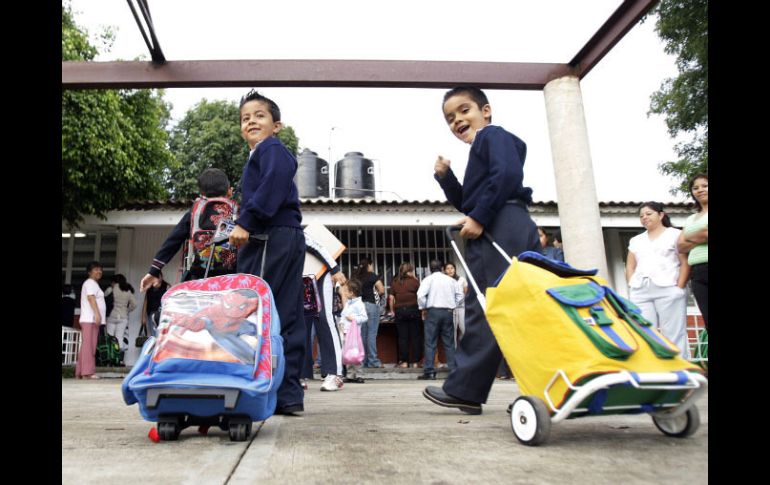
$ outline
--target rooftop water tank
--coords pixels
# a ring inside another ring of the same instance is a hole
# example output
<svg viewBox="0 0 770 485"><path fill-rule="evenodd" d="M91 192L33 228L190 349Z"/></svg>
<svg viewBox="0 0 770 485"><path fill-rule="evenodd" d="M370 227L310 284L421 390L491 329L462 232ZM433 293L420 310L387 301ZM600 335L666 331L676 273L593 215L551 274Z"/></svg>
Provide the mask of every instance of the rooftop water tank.
<svg viewBox="0 0 770 485"><path fill-rule="evenodd" d="M335 198L363 198L368 197L375 198L375 193L374 163L372 160L365 158L361 152L348 152L343 159L339 160L335 165Z"/></svg>
<svg viewBox="0 0 770 485"><path fill-rule="evenodd" d="M329 197L329 166L328 162L319 157L316 153L306 148L297 156L298 166L297 173L295 177L295 182L297 186L300 198L308 198Z"/></svg>

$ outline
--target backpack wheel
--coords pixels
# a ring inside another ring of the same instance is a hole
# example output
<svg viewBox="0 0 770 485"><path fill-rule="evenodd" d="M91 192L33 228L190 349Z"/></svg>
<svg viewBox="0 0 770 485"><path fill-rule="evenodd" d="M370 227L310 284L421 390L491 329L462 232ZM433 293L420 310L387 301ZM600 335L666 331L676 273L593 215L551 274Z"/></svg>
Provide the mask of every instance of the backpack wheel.
<svg viewBox="0 0 770 485"><path fill-rule="evenodd" d="M679 438L683 438L688 437L695 433L699 427L700 423L699 410L693 406L681 415L671 418L667 418L660 415L652 417L653 422L658 429L667 436Z"/></svg>
<svg viewBox="0 0 770 485"><path fill-rule="evenodd" d="M515 400L511 409L511 421L513 433L522 444L530 446L537 446L546 442L550 434L551 422L550 415L544 402L537 397L529 396L522 396Z"/></svg>
<svg viewBox="0 0 770 485"><path fill-rule="evenodd" d="M251 433L251 423L237 422L231 422L229 426L229 435L231 441L246 441Z"/></svg>
<svg viewBox="0 0 770 485"><path fill-rule="evenodd" d="M173 441L177 440L180 432L179 426L175 420L173 421L167 420L169 421L159 421L157 425L158 433L159 438L164 441Z"/></svg>

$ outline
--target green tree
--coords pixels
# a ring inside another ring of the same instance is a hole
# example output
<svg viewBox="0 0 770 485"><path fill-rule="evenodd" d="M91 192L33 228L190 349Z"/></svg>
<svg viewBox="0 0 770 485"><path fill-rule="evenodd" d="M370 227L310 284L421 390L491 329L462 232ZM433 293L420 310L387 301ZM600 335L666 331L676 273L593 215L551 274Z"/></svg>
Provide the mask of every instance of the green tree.
<svg viewBox="0 0 770 485"><path fill-rule="evenodd" d="M651 96L650 113L664 114L669 133L672 137L685 136L690 139L679 143L674 147L680 159L660 164L659 168L662 173L674 177L678 185L670 191L674 194L681 192L688 194L687 182L694 174L708 171L708 0L662 0L654 10L658 15L656 30L659 36L665 43L665 52L677 56L678 77L664 80L660 89Z"/></svg>
<svg viewBox="0 0 770 485"><path fill-rule="evenodd" d="M149 90L64 90L62 96L62 220L72 228L82 221L84 215L94 215L104 218L106 212L134 199L165 198L166 194L160 181L165 169L173 161L166 145L168 136L165 128L169 120L170 107L163 99L163 91ZM62 61L91 61L98 53L98 49L89 43L87 33L76 25L69 5L62 5ZM113 38L108 28L102 35L103 42Z"/></svg>
<svg viewBox="0 0 770 485"><path fill-rule="evenodd" d="M210 101L203 99L186 113L184 117L172 130L169 145L176 161L166 181L166 187L175 199L193 199L198 196L197 177L204 169L214 167L224 171L233 185L237 184L241 177L244 165L248 158L249 150L241 135L239 121L239 109L236 103L222 100ZM298 143L298 139L292 127L284 126L277 136L291 152L296 155Z"/></svg>

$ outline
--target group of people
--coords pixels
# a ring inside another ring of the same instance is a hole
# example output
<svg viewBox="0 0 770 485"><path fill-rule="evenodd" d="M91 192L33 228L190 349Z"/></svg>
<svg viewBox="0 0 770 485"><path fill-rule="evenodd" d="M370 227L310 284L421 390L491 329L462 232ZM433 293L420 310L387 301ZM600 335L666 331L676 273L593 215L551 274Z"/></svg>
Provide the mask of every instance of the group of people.
<svg viewBox="0 0 770 485"><path fill-rule="evenodd" d="M282 127L280 108L274 101L252 90L240 100L240 131L250 150L241 179L241 207L228 241L237 251L237 272L260 275L271 285L284 341L285 375L278 392L275 414L294 415L304 411L304 393L300 378L308 360L308 327L303 317L303 262L306 249L298 191L293 179L297 170L297 160L275 136ZM449 201L464 216L455 223L462 226L459 236L466 239L465 258L481 292L495 283L508 265L481 236L486 231L509 255L546 250L549 257L563 259L556 247L546 244L527 208L532 201L532 189L523 185L523 170L527 149L523 140L492 122L492 108L483 90L463 85L445 92L442 103L443 119L454 136L471 147L462 184L451 168L451 162L439 155L434 164L434 177ZM404 263L392 285L390 309L395 314L399 335L399 367L418 364L421 352L419 319L424 319L424 379L434 378L435 337L442 335L451 372L442 386L427 386L422 394L433 403L471 414L481 414L503 357L473 288L461 290L451 271L431 265L433 273L418 284L410 264ZM699 304L706 317L707 309L698 294L707 295L707 177L703 175L691 189L701 210L680 234L666 231L662 208L647 204L642 209L642 222L647 230L645 238L634 241L630 247L628 276L633 294L644 311L680 312L656 303L680 296L687 277L682 253L690 253L691 275ZM362 261L351 281L338 277L344 303L340 316L342 343L353 324L360 326L366 352L362 367L381 367L375 346L380 314L378 300L384 296L383 281L375 275L370 261ZM81 325L84 329L84 348L90 348L92 329L105 321L103 295L97 284L102 272L98 264L88 265L89 280L84 283ZM148 274L141 280L141 292L159 283L158 273L176 251L169 247L158 253ZM336 383L341 373L338 359L332 360L322 348L322 357L328 364L327 377ZM249 239L255 234L268 234L270 246L263 265L264 246ZM92 369L79 359L77 375L92 378ZM329 282L321 281L321 291L334 298ZM666 260L681 271L662 269L658 263ZM324 310L326 322L316 329L334 328ZM358 379L355 369L349 369L347 379ZM177 229L186 234L184 217ZM454 340L455 326L461 338Z"/></svg>
<svg viewBox="0 0 770 485"><path fill-rule="evenodd" d="M424 355L425 360L423 378L435 378L434 360L439 334L441 336L447 359L447 366L453 366L453 350L464 332L464 298L468 290L467 282L457 274L455 265L450 262L443 265L437 260L432 260L430 264L431 274L420 282L415 275L414 266L409 262L403 262L391 283L388 301L388 308L390 315L394 316L397 332L397 368L419 368ZM441 298L445 307L437 307L435 302ZM429 319L430 308L434 309L433 316ZM436 313L437 308L442 308L444 312ZM429 307L428 298L432 298ZM439 283L433 284L436 279Z"/></svg>
<svg viewBox="0 0 770 485"><path fill-rule="evenodd" d="M82 333L82 341L76 365L75 374L77 378L96 379L100 378L95 374L96 360L95 356L99 337L101 333L114 337L120 347L121 355L125 355L129 344L128 333L129 313L137 308L137 303L134 289L123 274L117 274L111 277L109 286L103 291L99 283L103 274L103 265L97 261L91 261L86 268L88 278L83 284L81 288L79 325ZM160 308L160 297L169 284L163 283L145 298L142 311L142 324L146 325L149 316ZM76 306L71 285L63 285L62 304L63 326L67 321L72 327L74 322L74 311Z"/></svg>
<svg viewBox="0 0 770 485"><path fill-rule="evenodd" d="M626 265L626 277L628 282L630 300L639 307L644 317L661 330L663 334L679 348L684 359L690 358L687 330L687 283L690 282L692 291L703 318L706 329L708 329L708 175L698 173L690 180L689 187L698 212L688 217L683 229L674 228L661 202L646 202L639 208L640 220L645 231L630 240Z"/></svg>
<svg viewBox="0 0 770 485"><path fill-rule="evenodd" d="M382 279L373 272L371 259L363 258L349 281L340 271L336 262L322 250L313 249L317 244L307 235L308 250L324 261L330 269L331 279L323 275L317 285L321 304L317 310L306 312L307 340L305 363L302 374L302 386L307 390L307 380L312 379L313 333L318 336L318 364L323 380L321 391L338 391L346 382L363 383L362 368L383 368L378 356L376 339L381 315L379 300L383 298L385 292ZM453 263L442 264L434 259L431 263L432 274L420 283L410 262L403 262L392 282L387 301L388 315L393 316L397 331L398 368L419 368L425 355L423 378L435 379L435 357L439 334L445 349L448 368L453 366L453 350L464 329L462 324L463 300L468 288L465 279L458 276ZM341 350L354 322L358 325L364 348L364 359L360 365L341 365ZM329 279L337 285L339 308L335 309Z"/></svg>

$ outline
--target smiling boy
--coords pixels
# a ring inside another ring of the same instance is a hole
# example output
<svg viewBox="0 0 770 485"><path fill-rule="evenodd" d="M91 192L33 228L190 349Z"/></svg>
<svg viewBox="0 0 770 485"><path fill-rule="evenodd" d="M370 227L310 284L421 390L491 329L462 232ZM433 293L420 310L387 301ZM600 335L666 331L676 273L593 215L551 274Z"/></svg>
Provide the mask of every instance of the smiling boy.
<svg viewBox="0 0 770 485"><path fill-rule="evenodd" d="M491 125L492 109L483 91L474 87L458 87L446 92L442 105L444 118L451 132L460 140L471 145L468 162L462 185L450 168L451 161L439 156L434 165L436 179L452 205L465 215L457 224L463 225L460 235L467 239L465 252L468 266L481 291L494 284L507 268L507 263L488 241L478 239L485 230L510 255L515 256L526 250L540 251L540 243L536 225L529 216L528 207L532 200L532 189L523 186L523 167L526 154L526 145L522 140L498 126ZM442 387L429 386L422 392L426 398L441 406L457 408L468 414L481 414L502 358L502 354L477 299L475 290L471 289L466 297L465 334L455 353L455 366Z"/></svg>
<svg viewBox="0 0 770 485"><path fill-rule="evenodd" d="M238 248L237 272L262 276L271 287L281 326L281 334L284 340L285 372L283 381L278 391L276 414L292 415L303 410L304 393L299 378L305 351L305 329L301 293L305 248L305 238L300 224L302 219L297 188L293 180L297 169L297 161L276 136L282 127L280 110L275 102L251 89L240 101L240 120L241 134L250 147L250 153L241 178L241 212L228 241ZM268 234L267 244L249 242L249 235ZM264 248L268 248L263 268L261 260Z"/></svg>

